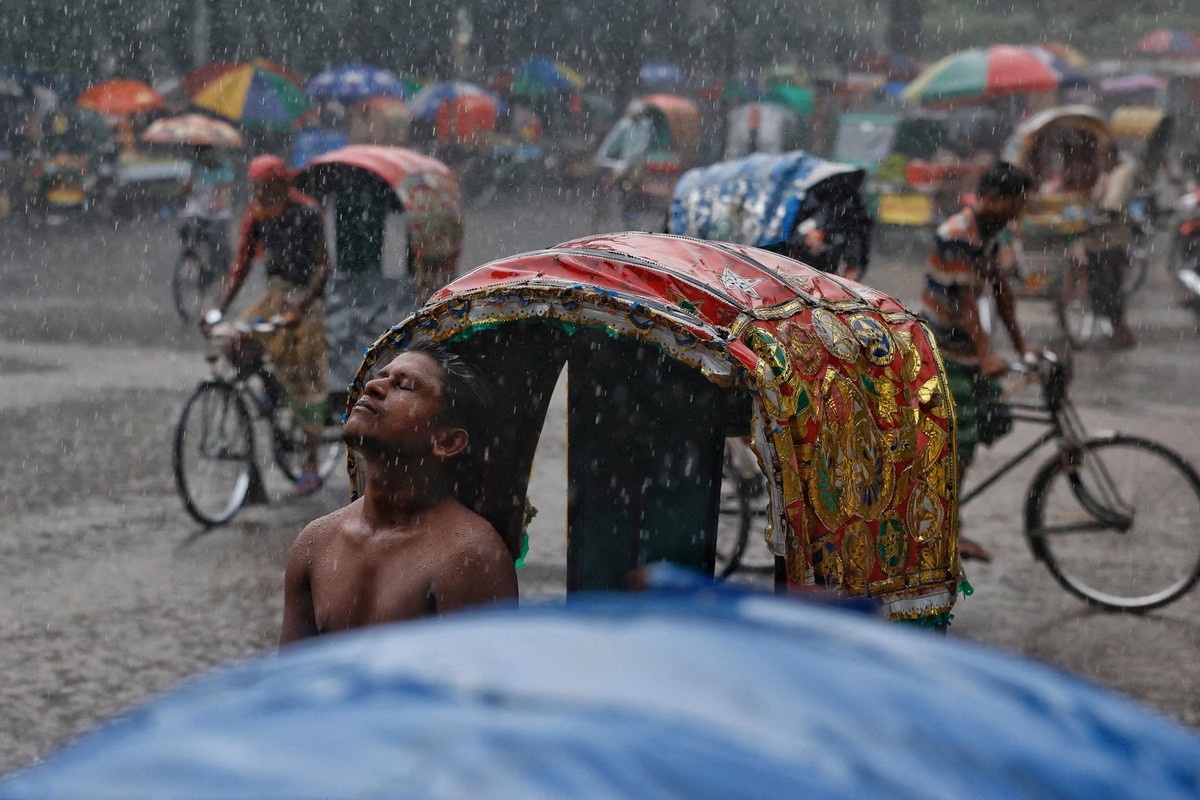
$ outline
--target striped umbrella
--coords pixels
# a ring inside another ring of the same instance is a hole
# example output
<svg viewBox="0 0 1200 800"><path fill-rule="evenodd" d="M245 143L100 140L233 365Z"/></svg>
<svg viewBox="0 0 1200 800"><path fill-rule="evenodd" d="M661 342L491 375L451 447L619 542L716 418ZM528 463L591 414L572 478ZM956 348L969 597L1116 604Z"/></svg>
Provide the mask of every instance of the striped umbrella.
<svg viewBox="0 0 1200 800"><path fill-rule="evenodd" d="M296 118L307 112L311 104L302 89L283 75L254 64L248 64L226 72L210 82L193 96L193 104L248 127L275 129L287 128Z"/></svg>
<svg viewBox="0 0 1200 800"><path fill-rule="evenodd" d="M974 48L945 57L927 69L910 84L903 94L903 98L908 101L938 103L979 101L998 96L1050 91L1060 87L1061 75L1028 48L1009 45L994 45L987 48Z"/></svg>
<svg viewBox="0 0 1200 800"><path fill-rule="evenodd" d="M147 142L216 146L223 147L241 147L243 143L242 136L228 123L199 114L187 114L180 116L157 120L148 127L142 137Z"/></svg>

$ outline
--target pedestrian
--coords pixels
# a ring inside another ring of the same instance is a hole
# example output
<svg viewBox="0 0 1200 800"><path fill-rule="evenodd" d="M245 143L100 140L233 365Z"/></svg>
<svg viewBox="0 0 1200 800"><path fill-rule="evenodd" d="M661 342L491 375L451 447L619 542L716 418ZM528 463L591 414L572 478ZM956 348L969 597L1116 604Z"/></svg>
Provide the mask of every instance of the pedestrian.
<svg viewBox="0 0 1200 800"><path fill-rule="evenodd" d="M206 145L195 147L189 177L181 188L181 194L185 199L185 205L182 215L185 220L195 220L199 239L207 244L211 261L210 265L217 269L222 269L229 264L228 224L232 217L231 191L234 179L234 171L228 160L218 155L215 147Z"/></svg>
<svg viewBox="0 0 1200 800"><path fill-rule="evenodd" d="M1032 180L1026 172L1006 162L999 162L985 172L978 181L976 206L965 207L938 226L926 276L921 308L943 357L948 384L956 405L958 478L960 487L978 444L991 444L1010 431L1013 419L999 400L1001 392L996 376L1008 370L1008 363L996 353L990 337L981 322L978 300L985 288L993 293L998 313L1018 353L1026 353L1026 343L1019 326L1009 278L1014 261L1007 228L1021 214ZM964 557L990 561L991 554L979 544L959 535L959 553Z"/></svg>
<svg viewBox="0 0 1200 800"><path fill-rule="evenodd" d="M1133 162L1122 160L1117 144L1111 143L1100 151L1101 172L1092 190L1088 231L1082 240L1082 249L1075 249L1076 257L1083 259L1087 272L1089 303L1096 314L1109 320L1111 327L1111 345L1117 349L1127 349L1136 346L1136 338L1126 322L1122 286L1124 276L1130 267L1130 248L1133 243L1133 233L1128 211L1136 176L1136 167Z"/></svg>
<svg viewBox="0 0 1200 800"><path fill-rule="evenodd" d="M267 334L252 334L269 355L287 394L288 402L306 437L305 462L296 487L301 495L314 493L323 485L317 469L317 454L324 426L327 394L327 363L324 293L331 269L325 241L323 216L317 204L291 186L291 174L282 159L271 155L254 158L248 166L248 176L253 184L253 197L240 226L239 243L219 299L219 309L223 314L235 299L250 270L252 259L261 251L267 279L265 293L241 315L243 320L268 320L282 316L288 323Z"/></svg>
<svg viewBox="0 0 1200 800"><path fill-rule="evenodd" d="M306 526L292 546L286 572L281 645L308 637L369 625L441 614L470 606L517 598L517 580L512 557L498 532L483 518L466 507L455 496L457 468L478 456L469 450L486 440L482 428L488 418L489 390L469 364L440 347L425 344L403 352L373 374L343 425L346 444L360 453L365 467L365 493L351 504Z"/></svg>

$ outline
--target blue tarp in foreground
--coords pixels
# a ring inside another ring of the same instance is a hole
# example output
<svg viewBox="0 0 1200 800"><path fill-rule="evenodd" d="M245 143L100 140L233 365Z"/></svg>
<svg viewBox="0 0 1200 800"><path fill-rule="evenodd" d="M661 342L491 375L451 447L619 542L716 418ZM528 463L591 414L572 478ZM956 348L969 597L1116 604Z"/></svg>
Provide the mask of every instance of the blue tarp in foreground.
<svg viewBox="0 0 1200 800"><path fill-rule="evenodd" d="M923 632L892 627L862 615L773 597L708 590L693 594L593 597L567 604L475 613L333 637L205 676L109 723L37 766L0 783L2 798L316 798L409 797L964 798L1195 798L1200 791L1200 740L1123 699L1038 664Z"/></svg>

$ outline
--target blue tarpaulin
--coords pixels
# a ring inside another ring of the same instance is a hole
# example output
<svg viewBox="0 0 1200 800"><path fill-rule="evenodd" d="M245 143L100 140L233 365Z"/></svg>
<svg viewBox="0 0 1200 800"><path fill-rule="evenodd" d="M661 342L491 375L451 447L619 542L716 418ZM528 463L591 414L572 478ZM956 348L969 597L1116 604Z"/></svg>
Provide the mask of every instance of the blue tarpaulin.
<svg viewBox="0 0 1200 800"><path fill-rule="evenodd" d="M764 595L682 587L673 592L585 598L557 605L472 613L319 639L194 681L103 726L45 762L0 783L0 798L266 798L461 797L914 798L1078 798L1082 800L1195 798L1200 790L1200 739L1123 699L1042 665L922 631L902 629L861 614Z"/></svg>
<svg viewBox="0 0 1200 800"><path fill-rule="evenodd" d="M760 247L784 241L790 234L806 197L819 183L841 175L851 176L856 187L865 173L853 165L827 161L799 151L778 155L760 154L690 170L682 176L675 188L669 221L669 232L704 239L725 241Z"/></svg>

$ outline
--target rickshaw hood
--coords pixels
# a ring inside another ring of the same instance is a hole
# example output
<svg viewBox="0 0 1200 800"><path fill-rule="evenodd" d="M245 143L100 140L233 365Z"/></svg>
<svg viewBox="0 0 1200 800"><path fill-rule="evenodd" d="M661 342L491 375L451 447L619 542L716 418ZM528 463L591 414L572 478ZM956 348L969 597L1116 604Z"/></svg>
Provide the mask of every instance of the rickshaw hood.
<svg viewBox="0 0 1200 800"><path fill-rule="evenodd" d="M373 366L420 340L453 345L499 329L548 324L568 341L581 329L600 329L613 338L638 341L696 369L716 385L747 389L752 399L751 430L770 496L770 548L787 560L789 581L798 586L821 584L878 598L893 618L922 618L949 612L959 581L953 409L943 369L930 335L918 318L887 295L760 249L660 234L620 233L581 238L552 248L500 259L480 267L438 291L422 309L387 332L367 353L348 401L355 403ZM527 485L506 474L491 496L523 498ZM509 355L494 363L505 369L536 369L536 360L517 368ZM542 420L531 425L505 413L509 425L525 424L535 437ZM352 482L357 480L353 455L350 462Z"/></svg>

